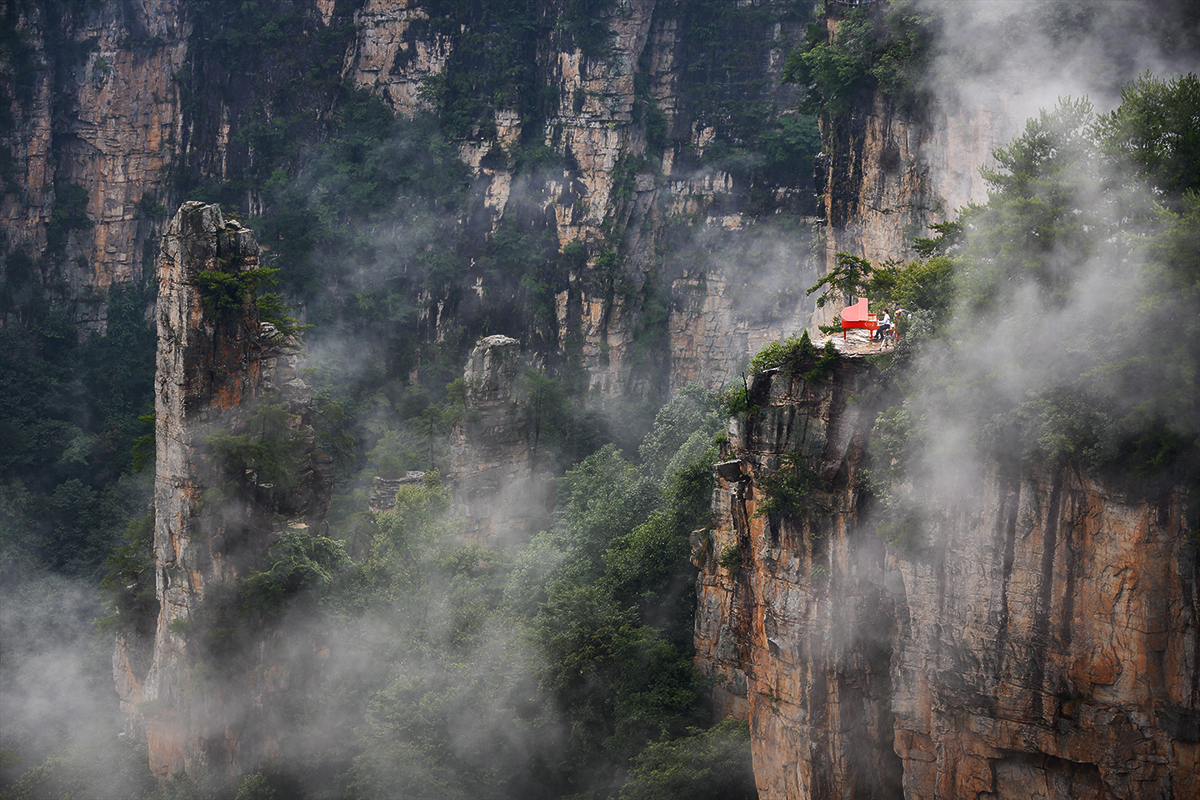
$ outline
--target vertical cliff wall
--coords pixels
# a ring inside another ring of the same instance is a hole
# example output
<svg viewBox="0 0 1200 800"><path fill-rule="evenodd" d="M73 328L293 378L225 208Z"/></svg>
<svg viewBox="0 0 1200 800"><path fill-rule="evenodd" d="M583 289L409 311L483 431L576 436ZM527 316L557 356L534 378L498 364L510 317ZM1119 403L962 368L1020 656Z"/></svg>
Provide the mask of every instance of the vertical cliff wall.
<svg viewBox="0 0 1200 800"><path fill-rule="evenodd" d="M986 186L979 168L990 163L992 151L1015 137L1024 121L1021 114L1008 111L1006 97L997 91L984 100L965 100L951 108L937 107L911 119L900 113L879 93L867 104L824 126L823 136L828 146L820 165L822 215L827 226L823 251L826 272L834 267L836 252L848 252L878 263L891 259L911 259L913 237L929 235L929 224L951 220L967 203L986 201Z"/></svg>
<svg viewBox="0 0 1200 800"><path fill-rule="evenodd" d="M68 9L54 2L11 2L3 8L8 60L0 68L0 100L6 107L0 138L6 152L0 212L6 234L4 252L22 252L38 263L36 280L54 301L72 309L75 322L84 331L104 328L106 289L112 285L141 281L151 268L163 220L173 149L178 139L181 114L175 75L185 61L189 29L176 0L153 0L141 3L103 3Z"/></svg>
<svg viewBox="0 0 1200 800"><path fill-rule="evenodd" d="M160 255L156 392L156 463L154 548L159 611L149 664L138 669L136 651L145 644L121 639L114 660L115 677L131 729L147 738L152 772L160 779L208 763L238 775L268 753L280 732L261 700L278 677L258 664L224 665L237 691L222 691L211 674L212 642L207 641L221 597L229 598L237 581L262 564L268 548L284 530L312 528L322 523L332 492L332 463L316 446L309 388L296 376L297 346L268 324L260 323L252 291L226 295L233 305L214 307L213 290L202 278L216 274L242 276L258 268L259 248L251 231L224 217L216 206L187 202L169 224ZM286 483L269 462L269 456L289 461L291 477ZM256 457L244 457L235 449L238 444L253 443Z"/></svg>
<svg viewBox="0 0 1200 800"><path fill-rule="evenodd" d="M778 85L783 57L798 38L805 16L781 0L734 8L708 1L597 3L582 9L549 2L531 5L528 27L509 30L492 14L431 0L374 0L345 4L313 2L229 6L174 2L73 4L51 0L20 0L4 7L6 51L0 82L14 122L0 130L8 165L0 208L16 280L27 255L35 265L28 284L0 297L16 319L26 313L32 290L69 309L81 331L104 329L107 288L145 278L169 208L188 195L222 200L251 215L280 212L264 206L263 187L274 174L294 174L303 156L287 138L320 135L352 88L377 95L402 117L428 111L440 114L473 176L471 223L485 240L505 218L522 212L559 241L588 243L592 257L558 285L551 322L538 322L526 345L584 365L597 395L659 395L695 379L715 385L732 376L759 344L796 329L813 311L802 291L817 275L803 222L778 229L779 219L802 220L815 212L811 167L778 155L792 145L775 129L771 142L754 138L795 106L796 89ZM422 328L428 342L439 342L473 313L454 291L422 301L431 312ZM511 291L507 277L469 268L461 286L486 304ZM526 153L553 153L552 167L530 169ZM597 269L596 257L611 250L618 262Z"/></svg>
<svg viewBox="0 0 1200 800"><path fill-rule="evenodd" d="M813 382L776 373L760 377L751 390L762 410L730 423L727 460L717 467L713 530L699 540L693 556L701 568L696 633L698 667L722 680L715 692L719 707L750 718L757 781L762 798L907 797L1185 798L1200 792L1197 758L1200 739L1200 576L1193 534L1185 528L1181 491L1146 498L1086 477L1069 467L1009 471L994 464L974 495L946 497L927 526L908 537L877 529L864 471L869 465L873 375L861 358L845 357L828 381ZM759 517L758 511L788 474L805 499L788 510ZM798 469L784 454L798 454Z"/></svg>

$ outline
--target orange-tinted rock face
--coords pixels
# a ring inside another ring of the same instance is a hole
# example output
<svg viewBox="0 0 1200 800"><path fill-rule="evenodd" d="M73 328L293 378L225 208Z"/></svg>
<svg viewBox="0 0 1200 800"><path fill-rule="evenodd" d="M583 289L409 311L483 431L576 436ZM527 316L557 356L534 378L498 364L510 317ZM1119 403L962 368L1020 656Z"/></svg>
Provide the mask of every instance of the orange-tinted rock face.
<svg viewBox="0 0 1200 800"><path fill-rule="evenodd" d="M239 691L219 690L196 675L203 649L189 629L193 616L202 614L214 586L228 586L261 563L268 547L287 526L310 526L324 518L332 492L331 461L315 449L309 389L295 374L297 351L270 327L261 325L251 296L237 309L216 316L204 304L196 276L216 270L237 274L256 268L259 251L252 232L223 218L218 208L193 202L182 206L163 239L158 300L158 367L156 377L156 466L154 542L160 610L148 668L135 668L134 648L142 643L120 640L113 666L124 710L131 714L131 728L145 734L153 773L160 778L207 763L235 774L264 756L263 746L278 735L256 723L272 681L260 665L250 665L246 675L226 675ZM281 495L253 474L237 477L239 490L233 492L214 455L210 437L217 433L246 434L246 422L266 403L286 412L288 431L302 451L297 480Z"/></svg>
<svg viewBox="0 0 1200 800"><path fill-rule="evenodd" d="M760 383L763 410L745 423L730 423L729 461L718 466L713 539L700 542L695 555L701 574L696 636L700 669L727 679L715 690L719 707L751 719L756 778L763 799L857 797L954 798L1187 798L1200 796L1196 765L1200 738L1197 557L1184 526L1179 492L1149 499L1128 495L1067 469L1008 474L994 467L971 497L954 497L941 505L936 524L906 546L887 546L876 529L861 470L869 457L873 413L864 399L847 405L849 395L869 396L870 373L859 359L843 359L830 384L808 384L778 376ZM799 452L818 477L818 488L791 518L757 518L764 477L778 471L782 452Z"/></svg>
<svg viewBox="0 0 1200 800"><path fill-rule="evenodd" d="M60 27L67 41L88 44L75 52L87 54L57 69L39 69L27 99L18 89L9 145L16 170L12 184L0 190L0 215L10 248L23 248L36 257L47 247L47 226L56 203L55 188L77 183L86 191L86 214L91 227L75 229L66 239L58 268L71 300L88 293L104 298L104 290L115 284L140 281L149 262L143 247L162 231L148 210L165 199L168 168L180 120L179 96L173 76L184 63L188 31L176 0L148 0L138 3L101 3L62 19L47 19L44 14L54 5L29 3L17 10L17 30L30 49L28 57L40 65L57 65L61 54L47 52L56 36L48 32ZM103 304L77 304L77 323L84 329L103 329L106 320Z"/></svg>

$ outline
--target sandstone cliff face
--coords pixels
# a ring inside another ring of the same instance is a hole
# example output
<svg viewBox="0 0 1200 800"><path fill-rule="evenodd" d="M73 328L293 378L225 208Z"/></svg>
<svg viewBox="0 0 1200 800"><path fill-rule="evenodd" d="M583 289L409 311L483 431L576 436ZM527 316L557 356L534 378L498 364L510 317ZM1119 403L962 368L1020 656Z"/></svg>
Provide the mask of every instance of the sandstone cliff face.
<svg viewBox="0 0 1200 800"><path fill-rule="evenodd" d="M812 210L805 175L779 176L766 209L749 210L746 185L737 185L729 172L698 164L725 121L699 116L688 92L712 91L688 85L680 58L692 32L688 25L689 5L637 0L602 11L608 33L603 56L589 56L552 24L537 45L536 69L539 85L546 86L543 113L531 117L517 108L497 108L488 123L494 134L477 131L460 145L463 160L474 169L483 203L498 223L515 197L539 207L561 243L623 241L624 271L633 290L614 297L611 284L588 265L556 299L556 329L550 337L561 351L577 342L592 392L600 396L661 394L696 380L715 388L731 378L760 344L798 329L812 312L812 305L799 291L765 314L759 304L742 302L733 286L753 295L757 281L738 260L750 244L759 215ZM389 99L398 113L410 116L430 106L418 94L423 81L444 73L462 38L453 33L418 34L429 13L422 3L372 0L355 14L362 31L346 59L346 80ZM711 231L729 232L728 256L665 279L663 292L670 296L668 339L653 359L668 375L661 386L646 376L646 356L638 341L647 324L645 285L657 279L668 226L683 224L695 240L712 239ZM779 86L781 62L798 35L798 24L781 22L755 33L769 37L762 63L746 64L769 87L764 105L777 111L795 105L795 89ZM770 266L770 281L803 288L816 280L817 269L808 251L806 231L796 232ZM533 177L514 172L512 156L522 142L538 142L560 155L567 166ZM652 148L643 116L649 106L662 114L672 136L662 151ZM484 164L484 156L498 149L509 155L508 165ZM760 11L787 19L785 4L770 2ZM475 289L481 296L492 291L492 276L480 275ZM438 314L431 321L434 332L455 319ZM639 96L638 81L648 85Z"/></svg>
<svg viewBox="0 0 1200 800"><path fill-rule="evenodd" d="M561 351L575 346L597 396L661 394L696 379L715 386L734 376L756 345L802 326L813 310L801 291L819 275L803 229L774 237L779 248L762 270L794 290L769 310L743 300L757 291L760 276L741 261L762 221L814 211L808 175L773 175L758 187L706 157L712 147L738 140L725 111L712 111L713 97L733 96L771 117L795 105L795 89L777 84L783 57L801 34L789 3L770 0L745 11L755 21L718 35L691 17L710 10L699 4L638 0L604 7L604 46L589 56L563 31L562 9L545 4L530 58L540 96L530 108L497 107L487 125L459 141L461 155L476 173L475 190L495 225L509 210L514 194L538 207L563 245L577 240L620 250L623 290L589 264L558 297L554 330L545 335ZM161 209L178 203L179 175L210 182L240 179L263 168L258 132L292 109L273 108L275 90L299 81L290 62L265 60L258 75L237 75L213 52L216 23L175 0L131 4L107 3L67 11L51 0L17 2L15 27L39 65L29 98L22 95L11 72L0 71L14 102L15 127L2 137L19 171L0 204L11 250L22 249L43 260L38 285L70 308L82 332L104 328L106 291L111 285L142 280L164 221ZM287 7L308 27L304 48L324 35L345 37L341 81L385 97L398 114L411 115L430 106L418 93L426 80L441 76L481 32L434 17L446 8L418 0L374 0L343 6L324 1ZM743 75L696 73L688 55L724 46L705 37L762 39ZM48 248L47 227L67 188L79 184L88 193L82 217L57 248ZM709 263L663 273L662 260L681 233L711 255ZM516 168L516 150L538 143L556 152L564 166L532 177ZM233 200L248 214L262 213L262 201L253 185ZM451 312L425 327L432 342L457 323ZM650 328L669 337L648 360L644 333ZM651 142L646 114L660 114L664 127ZM659 301L647 301L647 284L658 291L669 320L658 319ZM508 291L481 273L477 292ZM506 155L499 166L483 158L497 148Z"/></svg>
<svg viewBox="0 0 1200 800"><path fill-rule="evenodd" d="M986 186L978 170L991 161L991 152L1019 133L1020 116L1006 111L1004 97L996 94L987 105L973 103L956 108L952 114L940 109L930 120L910 121L900 117L882 96L877 96L869 110L860 109L824 132L834 146L823 162L824 176L823 216L828 225L825 246L825 271L833 267L836 252L849 252L877 263L894 258L911 258L912 238L927 235L929 224L953 219L966 204L986 200Z"/></svg>
<svg viewBox="0 0 1200 800"><path fill-rule="evenodd" d="M10 151L16 173L0 198L0 218L7 233L7 250L23 250L35 257L47 253L48 246L59 248L49 254L53 263L42 267L41 282L58 302L71 302L80 330L103 330L105 322L104 293L112 285L140 281L153 260L153 244L162 230L156 209L165 199L173 143L177 141L180 118L179 96L173 76L184 62L188 32L177 0L150 0L138 3L103 3L78 13L65 13L53 3L12 3L16 33L29 49L17 55L29 62L8 65L27 77L19 80L11 73L4 76L13 118L12 128L0 136ZM48 228L65 186L80 185L86 192L85 211L88 224L70 228L61 242L48 241Z"/></svg>
<svg viewBox="0 0 1200 800"><path fill-rule="evenodd" d="M245 297L237 309L218 314L206 307L197 277L214 270L236 275L257 268L259 248L251 231L223 217L218 207L192 202L182 206L163 237L158 304L158 365L156 377L157 443L154 544L160 609L148 669L143 673L134 667L138 643L121 640L114 658L114 673L131 729L145 733L152 772L161 778L208 763L238 775L268 752L279 731L262 726L261 709L246 708L238 698L252 697L260 706L274 676L260 664L244 665L242 694L227 696L202 678L203 647L188 626L214 594L262 563L268 547L284 529L314 527L322 522L332 493L332 463L315 445L310 390L296 375L297 350L268 324L260 324L252 297ZM257 414L266 407L284 417L288 444L297 458L294 482L289 487L268 483L266 464L223 462L212 437L224 433L254 437L267 426Z"/></svg>
<svg viewBox="0 0 1200 800"><path fill-rule="evenodd" d="M1196 551L1185 529L1179 492L1145 500L1063 468L1018 473L993 466L975 496L946 498L930 526L913 540L888 546L875 526L862 469L868 464L872 418L869 369L859 359L844 358L829 383L814 384L774 374L759 380L760 413L730 424L729 460L718 466L712 539L698 542L694 557L701 569L696 634L699 668L725 679L717 691L718 706L751 720L756 779L763 799L857 797L952 798L1186 798L1200 793L1197 753L1200 746L1200 585ZM796 514L761 518L755 514L785 452L799 453L817 487Z"/></svg>

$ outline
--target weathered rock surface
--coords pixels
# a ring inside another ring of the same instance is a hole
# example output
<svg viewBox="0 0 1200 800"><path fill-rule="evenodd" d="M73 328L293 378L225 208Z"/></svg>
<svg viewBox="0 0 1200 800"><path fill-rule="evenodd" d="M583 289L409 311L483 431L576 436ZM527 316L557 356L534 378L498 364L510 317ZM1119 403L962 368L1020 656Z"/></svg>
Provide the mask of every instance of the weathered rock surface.
<svg viewBox="0 0 1200 800"><path fill-rule="evenodd" d="M269 546L285 529L320 525L332 495L332 461L316 446L309 388L296 376L297 346L259 319L252 293L244 296L238 309L217 314L205 306L198 276L216 271L235 275L257 268L259 248L251 231L223 217L218 207L189 201L179 210L164 236L160 262L156 396L155 558L160 609L149 663L143 672L134 666L140 644L122 638L114 658L114 674L131 729L146 737L152 773L162 778L206 764L236 775L257 763L280 734L264 724L263 699L271 683L261 664L243 665L243 671L209 683L200 674L205 647L187 630L192 617L200 614L215 587L228 587L261 563ZM256 415L269 408L284 416L287 445L297 460L291 486L268 484L265 463L237 463L239 475L214 450L213 435L266 436Z"/></svg>
<svg viewBox="0 0 1200 800"><path fill-rule="evenodd" d="M729 121L703 104L730 93L775 115L794 107L797 89L778 85L783 57L801 34L790 3L774 0L755 4L754 19L728 36L756 36L764 44L744 75L704 75L721 85L698 86L683 55L711 30L690 26L691 4L637 0L608 6L604 12L609 34L601 55L587 56L561 30L559 5L545 2L533 69L544 92L533 124L526 109L500 107L494 111L494 134L475 131L457 144L475 174L474 188L495 225L507 213L515 190L551 221L560 242L620 243L623 288L614 292L613 276L589 264L559 296L545 341L583 363L596 396L659 395L696 379L715 387L733 377L758 344L804 325L814 308L801 290L819 275L803 230L776 237L780 252L759 259L789 292L769 308L744 301L762 288L739 260L759 223L815 210L810 175L770 175L770 185L752 187L704 158L715 143L732 141ZM141 3L106 2L50 20L44 3L17 3L16 26L38 64L36 85L26 100L7 71L0 71L13 102L15 126L0 138L19 170L0 203L9 249L26 248L35 258L47 254L47 225L59 204L55 190L77 184L87 190L86 221L68 233L62 252L53 252L37 282L71 310L82 331L104 328L107 288L142 279L165 221L160 210L177 202L171 169L215 182L237 177L257 164L253 132L269 117L271 88L302 80L283 63L265 63L262 76L230 76L209 51L211 35L177 0L152 0ZM483 32L430 22L437 8L419 0L369 0L354 9L324 0L292 9L317 33L346 29L341 81L386 98L397 114L412 115L428 107L418 92L426 80L444 74L457 48ZM659 275L667 236L700 240L723 231L724 241L702 268L694 264L685 275ZM559 154L563 166L536 176L516 170L517 149L539 143ZM459 323L452 314L437 313L422 328L431 341ZM648 142L646 115L651 108L666 120L665 145ZM508 288L504 281L482 273L476 290L481 297ZM240 205L247 214L262 213L261 201L250 180ZM669 340L645 346L648 327ZM504 163L483 165L485 154L502 151ZM650 303L647 284L661 295Z"/></svg>
<svg viewBox="0 0 1200 800"><path fill-rule="evenodd" d="M550 523L553 510L553 475L537 460L536 417L518 370L522 352L519 340L495 334L478 341L469 358L464 374L466 386L466 408L462 420L454 427L451 450L452 513L463 520L462 537L490 545L519 544Z"/></svg>
<svg viewBox="0 0 1200 800"><path fill-rule="evenodd" d="M426 472L417 470L408 470L403 477L395 478L374 477L373 481L372 492L368 500L368 511L377 514L394 508L396 504L396 496L402 486L420 484L424 479Z"/></svg>
<svg viewBox="0 0 1200 800"><path fill-rule="evenodd" d="M968 203L986 201L987 187L979 168L994 164L993 151L1018 135L1026 117L1038 110L1015 102L1005 87L980 84L961 97L949 85L932 108L906 116L880 93L854 109L844 118L822 123L822 138L826 148L817 163L822 218L825 224L821 273L826 274L834 269L838 251L863 256L875 265L892 259L908 261L917 255L911 248L914 237L929 235L930 225L953 219ZM814 317L823 323L837 313L836 307L819 310ZM835 11L825 22L835 34L839 23Z"/></svg>
<svg viewBox="0 0 1200 800"><path fill-rule="evenodd" d="M861 358L844 357L829 382L811 383L774 373L753 386L763 410L742 422L730 422L728 459L717 467L714 530L697 540L694 558L701 568L696 633L699 668L725 680L715 691L719 708L750 719L757 783L763 800L839 797L973 798L1188 798L1200 796L1200 571L1184 522L1181 492L1146 499L1087 478L1068 468L1010 472L993 465L973 495L947 497L915 538L889 546L875 525L865 479L873 420L869 370ZM793 515L756 516L764 491L788 452L797 453L817 488Z"/></svg>
<svg viewBox="0 0 1200 800"><path fill-rule="evenodd" d="M35 258L47 250L47 229L62 189L73 184L85 189L87 225L68 231L55 265L41 277L44 285L55 288L56 301L74 301L75 320L82 330L103 330L105 323L104 293L111 285L141 281L144 270L152 268L153 252L149 247L162 231L153 209L165 199L173 142L178 140L180 117L179 93L173 76L184 62L188 32L177 0L147 0L137 3L102 3L88 13L59 18L52 4L14 3L16 33L29 48L20 71L34 77L27 89L7 84L6 100L14 97L12 129L0 140L10 151L15 171L10 185L0 188L0 219L7 234L6 250L24 250ZM71 59L50 49L58 36L82 45ZM13 79L6 69L4 83Z"/></svg>

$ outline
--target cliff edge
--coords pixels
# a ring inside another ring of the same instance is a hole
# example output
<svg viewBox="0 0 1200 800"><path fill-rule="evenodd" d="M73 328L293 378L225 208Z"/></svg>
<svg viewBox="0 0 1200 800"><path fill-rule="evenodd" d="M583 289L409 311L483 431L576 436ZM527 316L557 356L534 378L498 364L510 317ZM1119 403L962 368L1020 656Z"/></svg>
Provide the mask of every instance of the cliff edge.
<svg viewBox="0 0 1200 800"><path fill-rule="evenodd" d="M713 529L698 537L692 558L701 569L696 623L697 665L720 681L714 693L719 709L750 720L757 786L763 800L846 797L967 798L1187 798L1200 796L1200 578L1195 542L1187 533L1181 490L1147 498L1086 476L1072 467L1006 468L993 463L973 494L945 497L918 531L882 530L865 473L870 461L874 385L880 380L863 358L842 357L828 379L809 380L777 371L759 376L749 391L759 410L730 421L726 460L717 466Z"/></svg>

